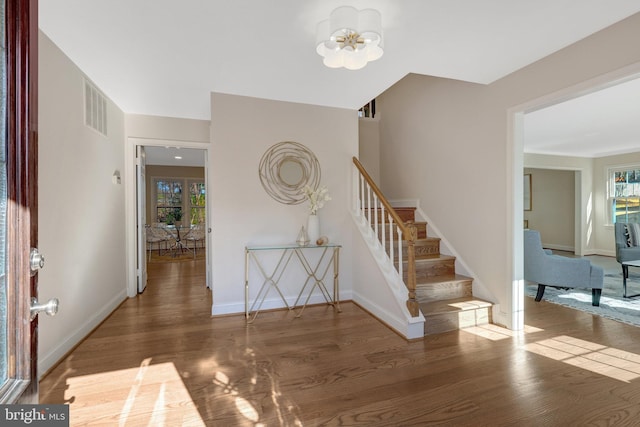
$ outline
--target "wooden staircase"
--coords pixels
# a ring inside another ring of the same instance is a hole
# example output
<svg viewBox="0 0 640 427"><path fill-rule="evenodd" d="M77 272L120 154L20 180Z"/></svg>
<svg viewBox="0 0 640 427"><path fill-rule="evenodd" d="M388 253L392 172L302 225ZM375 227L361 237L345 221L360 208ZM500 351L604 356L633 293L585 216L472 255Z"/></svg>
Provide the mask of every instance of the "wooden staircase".
<svg viewBox="0 0 640 427"><path fill-rule="evenodd" d="M455 273L455 257L440 254L440 238L427 236L427 222L415 222L415 208L393 208L400 218L406 223L413 223L417 229L417 238L414 245L415 251L416 297L420 308L425 318L425 335L436 334L458 329L485 324L492 322L492 304L473 297L472 292L472 283L474 279ZM407 284L409 270L407 261L403 261L403 278ZM407 248L407 242L403 241L403 248ZM397 256L394 262L397 266Z"/></svg>

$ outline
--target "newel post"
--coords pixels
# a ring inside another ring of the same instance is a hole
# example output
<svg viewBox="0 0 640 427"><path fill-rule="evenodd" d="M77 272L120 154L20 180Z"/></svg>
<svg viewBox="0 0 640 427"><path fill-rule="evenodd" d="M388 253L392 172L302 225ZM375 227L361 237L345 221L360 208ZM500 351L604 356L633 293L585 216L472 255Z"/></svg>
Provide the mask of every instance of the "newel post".
<svg viewBox="0 0 640 427"><path fill-rule="evenodd" d="M417 317L419 314L419 306L416 297L416 277L415 254L415 242L417 238L417 228L414 223L410 222L406 224L409 233L406 239L407 241L407 270L408 278L407 282L408 294L407 307L412 317Z"/></svg>

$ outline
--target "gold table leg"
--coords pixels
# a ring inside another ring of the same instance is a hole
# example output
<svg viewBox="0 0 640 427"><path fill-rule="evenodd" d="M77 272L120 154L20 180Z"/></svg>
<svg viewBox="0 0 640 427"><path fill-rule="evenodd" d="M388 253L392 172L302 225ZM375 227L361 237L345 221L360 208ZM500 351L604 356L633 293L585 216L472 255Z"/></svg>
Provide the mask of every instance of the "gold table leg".
<svg viewBox="0 0 640 427"><path fill-rule="evenodd" d="M246 250L245 271L245 315L248 323L252 323L255 320L270 289L274 288L277 292L287 308L291 310L293 307L289 305L281 291L278 284L294 253L288 249L284 249L281 256L274 269L271 275L267 275L261 263L253 252ZM249 292L248 277L249 263L251 257L264 279L262 284L250 308L249 307ZM252 312L254 312L253 318L249 318ZM290 256L286 257L287 253Z"/></svg>

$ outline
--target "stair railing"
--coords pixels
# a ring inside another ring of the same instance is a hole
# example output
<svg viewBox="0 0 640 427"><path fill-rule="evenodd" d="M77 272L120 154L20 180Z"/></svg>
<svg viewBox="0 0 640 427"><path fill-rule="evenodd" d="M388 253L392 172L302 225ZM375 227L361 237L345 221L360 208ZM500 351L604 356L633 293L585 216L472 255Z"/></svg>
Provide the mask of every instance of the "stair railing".
<svg viewBox="0 0 640 427"><path fill-rule="evenodd" d="M410 222L404 223L397 213L390 204L357 158L353 156L353 162L358 172L358 180L356 206L358 213L368 224L369 228L380 244L387 252L391 262L402 279L404 274L403 267L405 257L403 253L403 241L407 241L407 252L406 256L407 266L407 280L405 284L408 290L407 308L413 317L420 315L416 295L415 243L417 237L417 230L415 225ZM397 266L393 261L396 257L397 249Z"/></svg>

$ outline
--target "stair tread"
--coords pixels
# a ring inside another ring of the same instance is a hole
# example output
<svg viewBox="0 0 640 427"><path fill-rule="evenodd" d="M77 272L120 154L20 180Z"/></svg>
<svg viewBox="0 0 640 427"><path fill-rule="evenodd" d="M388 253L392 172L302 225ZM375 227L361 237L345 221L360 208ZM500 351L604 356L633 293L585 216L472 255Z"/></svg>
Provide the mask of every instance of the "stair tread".
<svg viewBox="0 0 640 427"><path fill-rule="evenodd" d="M492 303L473 297L462 297L464 298L459 298L444 300L434 300L426 302L421 302L419 305L421 310L425 316L440 314L445 313L459 312L478 309L479 308L487 308L492 306Z"/></svg>
<svg viewBox="0 0 640 427"><path fill-rule="evenodd" d="M472 281L473 278L459 274L455 273L451 274L436 276L431 276L424 278L420 279L419 283L416 284L416 286L425 285L429 285L441 283L459 282L466 281Z"/></svg>

